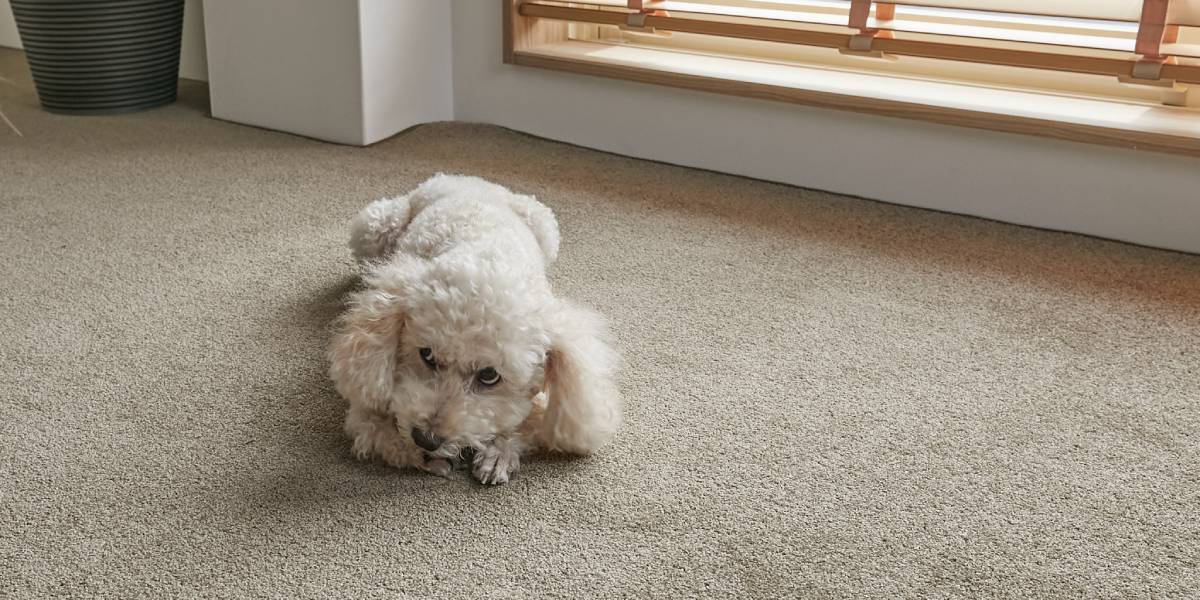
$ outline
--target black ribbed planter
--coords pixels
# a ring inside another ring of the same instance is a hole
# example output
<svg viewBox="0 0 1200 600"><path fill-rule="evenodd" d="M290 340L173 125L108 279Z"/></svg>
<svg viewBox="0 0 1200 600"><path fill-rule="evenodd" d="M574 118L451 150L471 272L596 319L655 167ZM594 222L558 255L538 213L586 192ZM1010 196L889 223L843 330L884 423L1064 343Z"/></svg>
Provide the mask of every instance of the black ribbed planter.
<svg viewBox="0 0 1200 600"><path fill-rule="evenodd" d="M49 112L76 114L109 114L135 111L170 103L176 99L184 0L11 0L12 9L42 106Z"/></svg>

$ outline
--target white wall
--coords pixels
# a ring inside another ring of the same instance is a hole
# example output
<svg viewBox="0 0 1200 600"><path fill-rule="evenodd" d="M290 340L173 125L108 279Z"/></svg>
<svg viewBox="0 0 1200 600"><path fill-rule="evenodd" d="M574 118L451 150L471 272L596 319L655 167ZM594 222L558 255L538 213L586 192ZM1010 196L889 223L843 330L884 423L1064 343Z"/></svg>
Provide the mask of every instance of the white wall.
<svg viewBox="0 0 1200 600"><path fill-rule="evenodd" d="M451 33L451 4L443 0L361 0L360 21L363 84L362 97L364 118L363 138L366 143L373 143L422 122L452 120L454 104L452 84L453 72Z"/></svg>
<svg viewBox="0 0 1200 600"><path fill-rule="evenodd" d="M1200 160L1174 156L740 98L507 65L501 63L501 3L455 0L454 7L455 118L459 120L493 123L537 135L632 156L732 173L864 197L1200 253Z"/></svg>
<svg viewBox="0 0 1200 600"><path fill-rule="evenodd" d="M218 118L351 145L369 145L417 124L453 119L451 39L451 6L444 0L256 0L206 0L206 35L208 47L211 111Z"/></svg>
<svg viewBox="0 0 1200 600"><path fill-rule="evenodd" d="M180 66L180 77L184 78L204 81L208 79L205 39L203 0L185 0L185 9L181 49Z"/></svg>
<svg viewBox="0 0 1200 600"><path fill-rule="evenodd" d="M204 42L202 0L185 0L185 8L184 27L181 54L180 76L188 79L207 80L207 72ZM0 0L0 47L22 48L9 0Z"/></svg>
<svg viewBox="0 0 1200 600"><path fill-rule="evenodd" d="M22 48L9 0L0 0L0 47Z"/></svg>
<svg viewBox="0 0 1200 600"><path fill-rule="evenodd" d="M212 115L219 118L346 144L361 144L363 132L362 73L360 54L360 19L357 0L206 0L206 40L211 77L210 96Z"/></svg>

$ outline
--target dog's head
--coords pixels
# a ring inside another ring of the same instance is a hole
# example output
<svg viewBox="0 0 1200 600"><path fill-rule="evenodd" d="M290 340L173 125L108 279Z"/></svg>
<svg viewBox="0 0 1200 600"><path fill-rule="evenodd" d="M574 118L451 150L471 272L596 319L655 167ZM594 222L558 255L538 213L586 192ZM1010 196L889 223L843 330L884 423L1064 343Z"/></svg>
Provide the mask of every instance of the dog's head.
<svg viewBox="0 0 1200 600"><path fill-rule="evenodd" d="M365 276L366 288L355 294L341 321L330 352L331 374L341 395L396 415L396 425L431 455L448 457L521 427L533 410L537 398L544 392L548 401L536 438L545 448L586 454L610 439L619 421L619 400L613 379L617 358L606 341L603 320L595 313L553 297L544 282L507 271L504 265L488 263L435 263L411 256L376 267Z"/></svg>

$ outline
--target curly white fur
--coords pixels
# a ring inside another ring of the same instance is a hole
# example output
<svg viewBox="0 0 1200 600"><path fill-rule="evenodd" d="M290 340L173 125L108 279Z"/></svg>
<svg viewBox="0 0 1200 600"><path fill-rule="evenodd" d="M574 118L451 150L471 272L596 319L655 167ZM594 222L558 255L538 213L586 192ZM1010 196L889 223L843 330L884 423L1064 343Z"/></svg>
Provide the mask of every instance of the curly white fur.
<svg viewBox="0 0 1200 600"><path fill-rule="evenodd" d="M405 196L376 201L361 211L352 223L350 249L363 266L366 288L352 295L347 312L341 317L329 353L331 378L350 405L344 427L359 458L377 456L398 467L412 466L445 476L463 449L475 450L473 473L483 483L504 484L518 469L521 455L539 448L587 455L611 439L620 422L620 402L615 379L618 358L608 342L604 319L599 314L554 296L545 275L546 267L556 259L559 247L558 225L551 210L533 198L478 178L438 174ZM489 386L488 367L500 375L499 382ZM420 356L423 348L432 353L431 362Z"/></svg>

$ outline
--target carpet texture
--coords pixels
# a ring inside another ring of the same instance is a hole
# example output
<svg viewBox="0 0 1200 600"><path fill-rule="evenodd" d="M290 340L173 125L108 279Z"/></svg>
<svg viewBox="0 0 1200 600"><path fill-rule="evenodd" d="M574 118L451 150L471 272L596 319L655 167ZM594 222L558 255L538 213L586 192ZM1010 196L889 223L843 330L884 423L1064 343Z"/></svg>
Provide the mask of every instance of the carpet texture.
<svg viewBox="0 0 1200 600"><path fill-rule="evenodd" d="M185 82L179 104L127 116L75 118L40 113L20 53L0 50L0 107L25 136L0 131L0 597L448 597L1183 598L1200 594L1200 257L1028 229L618 157L469 123L426 125L369 148L343 147L208 119L205 87ZM354 461L339 429L343 406L324 373L328 327L355 281L345 242L347 219L370 199L403 192L437 171L476 174L538 196L558 213L565 242L551 277L558 291L610 315L626 364L622 379L628 421L615 443L587 459L532 458L513 483L495 489Z"/></svg>

